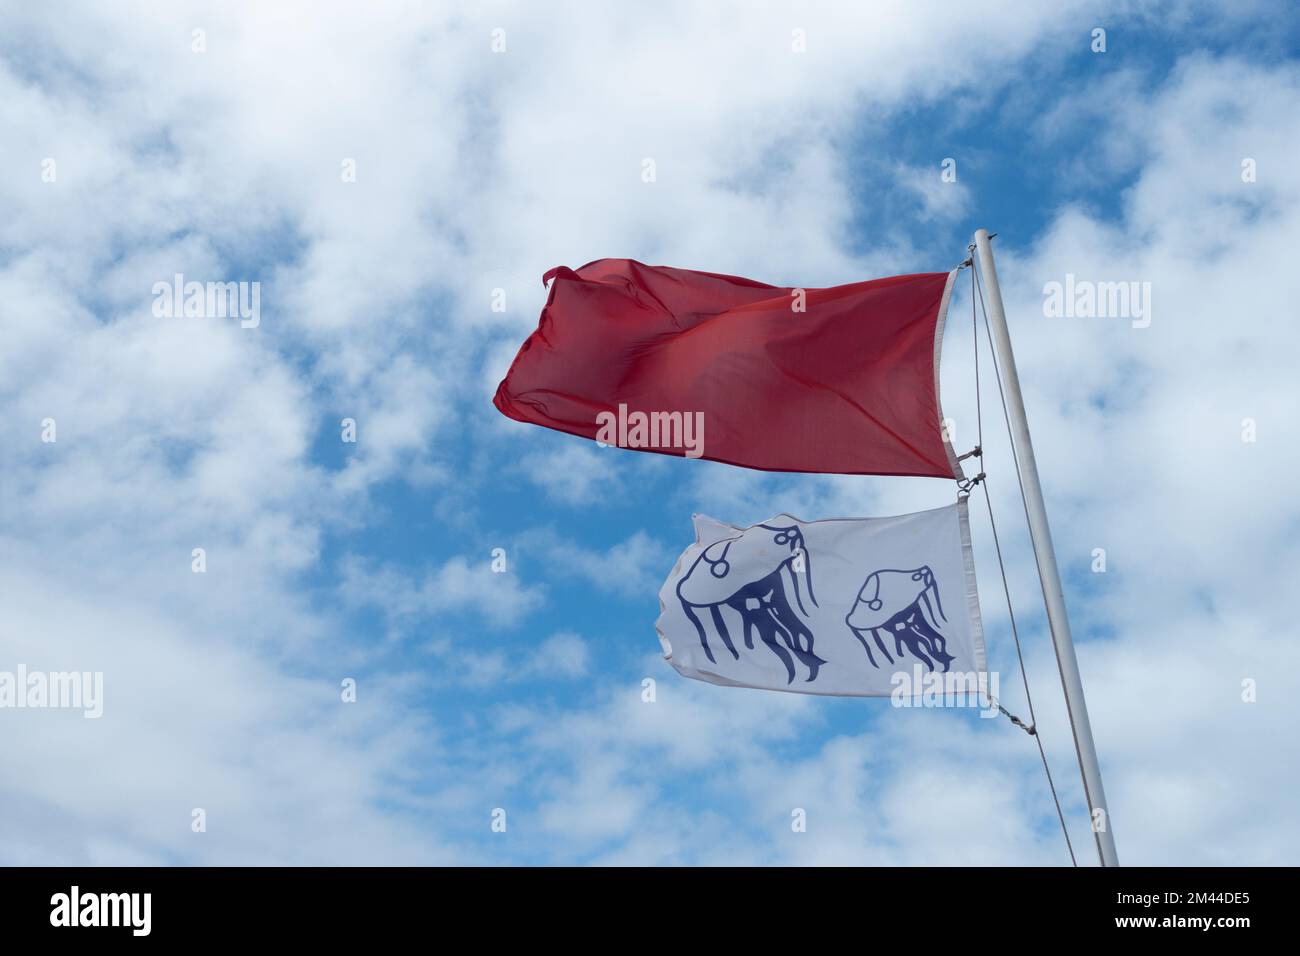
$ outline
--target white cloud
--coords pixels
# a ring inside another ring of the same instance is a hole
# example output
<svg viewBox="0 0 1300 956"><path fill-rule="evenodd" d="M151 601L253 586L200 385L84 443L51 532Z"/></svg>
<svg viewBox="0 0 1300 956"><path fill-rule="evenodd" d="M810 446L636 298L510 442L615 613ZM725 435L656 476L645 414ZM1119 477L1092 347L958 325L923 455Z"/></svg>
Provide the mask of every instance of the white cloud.
<svg viewBox="0 0 1300 956"><path fill-rule="evenodd" d="M465 557L456 557L418 577L391 565L370 566L355 557L344 562L340 595L353 607L373 607L381 609L394 630L406 631L444 612L473 612L497 627L513 624L543 603L543 593L539 587L521 585L515 574L493 572L490 558L486 556L473 566Z"/></svg>
<svg viewBox="0 0 1300 956"><path fill-rule="evenodd" d="M602 591L627 597L647 596L657 593L672 566L678 552L640 531L606 549L589 548L549 531L533 531L522 536L519 543L525 554L536 553L540 564L549 576L557 578L577 578L588 582ZM680 542L682 551L692 540L687 534ZM683 529L684 536L690 529Z"/></svg>
<svg viewBox="0 0 1300 956"><path fill-rule="evenodd" d="M359 5L322 19L304 4L81 6L80 27L41 5L7 11L0 46L0 123L6 131L0 194L4 482L0 590L12 596L0 648L12 660L106 671L106 717L96 723L25 713L0 775L7 802L0 843L9 862L423 862L488 856L469 832L429 822L473 817L540 764L542 853L562 859L569 831L602 861L1055 861L1060 857L1026 740L946 726L942 744L917 729L953 715L888 715L877 734L830 740L801 759L781 749L819 726L822 708L809 700L680 685L656 662L661 704L642 705L637 685L560 710L522 706L511 730L466 712L452 734L431 725L425 674L376 669L381 651L354 640L306 587L333 535L367 526L377 489L397 481L437 491L474 473L467 459L496 454L508 468L520 446L486 401L512 341L535 324L544 269L615 254L808 285L915 267L906 242L877 235L865 250L849 243L858 169L846 146L855 130L979 84L1080 35L1076 5L896 3L855 9L744 5L744 14L682 2L657 7L654 24L632 10L509 6L454 15L424 4ZM1136 172L1118 223L1068 208L1032 249L1004 234L999 259L1064 567L1100 543L1114 569L1076 616L1117 636L1080 648L1122 852L1129 862L1294 861L1299 838L1275 795L1295 790L1295 746L1271 729L1295 724L1294 652L1281 599L1299 570L1288 498L1296 238L1295 128L1276 119L1298 100L1294 71L1190 56L1158 91L1112 80L1100 117L1139 142L1100 150L1095 168ZM342 592L358 609L380 605L397 632L449 613L508 627L539 606L541 591L441 549L424 574L377 559L348 565ZM701 465L709 486L686 491L724 518L889 508L939 491L840 479L776 479ZM1151 329L1041 320L1041 284L1066 273L1153 281L1155 313ZM150 285L175 273L264 282L261 327L151 317ZM522 461L529 478L567 506L609 502L629 486L611 451L570 440ZM655 549L635 536L607 553L573 552L576 574L647 580ZM591 672L590 647L575 635L552 635L535 650L529 673L569 681ZM354 416L360 440L340 468L321 465L313 447ZM1069 777L1068 733L1049 697L1039 715L1061 777ZM503 650L483 643L464 659L471 680L499 680ZM1031 623L1029 661L1036 687L1050 687L1053 665ZM1032 599L1035 585L1022 548L1010 571L1017 595ZM808 839L791 841L789 803L811 809ZM709 808L685 815L672 783L709 797ZM969 374L950 363L944 395L969 395ZM360 674L358 704L338 703L338 680ZM1016 515L1002 455L999 514ZM490 54L488 29L505 24L509 53ZM1260 703L1239 703L1241 678L1260 680ZM207 834L188 831L192 806L210 810ZM504 283L511 308L492 314L487 293ZM1028 135L1051 138L1067 114L1054 113ZM1257 418L1261 440L1242 445L1239 420ZM1258 159L1259 183L1240 183L1241 158ZM808 29L808 53L790 53L792 27ZM190 573L192 548L208 550L207 574ZM43 418L58 420L58 443L39 441ZM207 53L189 48L195 23L207 29ZM357 183L340 180L343 159L357 159ZM639 181L644 158L656 160L657 182ZM57 160L57 181L41 181L43 159ZM920 756L903 767L888 748ZM959 801L941 782L962 779Z"/></svg>
<svg viewBox="0 0 1300 956"><path fill-rule="evenodd" d="M586 641L579 635L569 632L560 632L549 637L540 646L530 661L527 669L529 674L545 677L556 677L572 679L584 676L588 670L590 659L590 652Z"/></svg>
<svg viewBox="0 0 1300 956"><path fill-rule="evenodd" d="M570 632L557 632L544 640L532 651L523 655L498 649L481 653L458 646L452 639L437 641L434 650L450 668L453 680L479 689L532 681L572 681L587 676L591 657L588 643L580 635Z"/></svg>
<svg viewBox="0 0 1300 956"><path fill-rule="evenodd" d="M552 499L570 506L598 506L609 503L622 486L617 468L612 459L620 450L584 444L580 439L575 438L550 451L533 453L524 456L520 463L530 481L545 490Z"/></svg>
<svg viewBox="0 0 1300 956"><path fill-rule="evenodd" d="M941 165L937 163L932 167L918 167L899 164L895 170L895 182L904 189L913 194L920 206L918 215L921 220L954 220L965 214L970 200L969 188L959 176L954 179L943 179ZM952 157L944 157L946 161Z"/></svg>

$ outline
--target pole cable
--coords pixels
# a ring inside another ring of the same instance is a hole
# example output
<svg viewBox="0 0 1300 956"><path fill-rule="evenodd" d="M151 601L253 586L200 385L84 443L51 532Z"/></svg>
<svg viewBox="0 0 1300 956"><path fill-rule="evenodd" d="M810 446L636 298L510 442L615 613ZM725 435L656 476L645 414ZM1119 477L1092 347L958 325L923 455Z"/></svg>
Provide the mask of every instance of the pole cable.
<svg viewBox="0 0 1300 956"><path fill-rule="evenodd" d="M1001 377L988 326L987 314L974 260L975 244L970 245L972 289L972 322L978 441L975 451L980 460L980 476L974 483L981 483L990 522L1009 619L1030 717L1028 726L989 695L989 699L1013 723L1035 739L1056 812L1073 867L1078 866L1057 790L1053 780L1041 735L1038 731L1036 717L1012 604L1007 576L995 520L984 462L980 377L978 320L976 312L977 301L984 314L985 328L1007 428L1010 445L1018 479L1019 469ZM1024 499L1023 482L1021 484L1022 503Z"/></svg>

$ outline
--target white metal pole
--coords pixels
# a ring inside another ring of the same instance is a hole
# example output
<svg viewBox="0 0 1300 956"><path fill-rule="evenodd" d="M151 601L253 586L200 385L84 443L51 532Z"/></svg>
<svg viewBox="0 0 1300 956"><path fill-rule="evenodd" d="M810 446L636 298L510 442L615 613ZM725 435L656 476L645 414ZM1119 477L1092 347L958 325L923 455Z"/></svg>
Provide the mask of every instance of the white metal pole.
<svg viewBox="0 0 1300 956"><path fill-rule="evenodd" d="M1095 747L1089 720L1037 469L988 233L984 228L974 234L980 269L987 292L987 309L995 352L999 363L1024 496L1029 527L1083 782L1100 859L1103 866L1119 866Z"/></svg>

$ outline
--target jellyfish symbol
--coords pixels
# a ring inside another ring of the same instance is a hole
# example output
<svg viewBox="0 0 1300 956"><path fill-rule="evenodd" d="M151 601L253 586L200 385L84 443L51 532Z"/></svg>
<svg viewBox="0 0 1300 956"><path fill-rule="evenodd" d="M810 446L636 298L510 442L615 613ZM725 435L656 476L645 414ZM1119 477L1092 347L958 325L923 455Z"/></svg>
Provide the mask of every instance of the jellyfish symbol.
<svg viewBox="0 0 1300 956"><path fill-rule="evenodd" d="M814 636L805 619L809 616L800 589L800 577L806 578L809 602L816 606L812 585L812 570L801 533L797 526L781 527L758 524L735 537L712 544L704 550L677 585L676 592L684 612L695 628L706 657L716 663L709 641L709 633L698 612L707 611L713 631L736 660L740 658L723 614L724 606L737 614L742 622L745 647L754 650L754 635L781 660L787 674L787 683L794 682L796 659L808 669L807 681L814 681L824 660L813 653Z"/></svg>
<svg viewBox="0 0 1300 956"><path fill-rule="evenodd" d="M913 570L886 569L875 571L867 577L845 622L862 644L872 665L879 668L865 634L869 632L877 648L892 665L894 661L886 645L892 639L895 655L902 659L905 649L933 671L937 662L946 673L954 657L946 652L946 639L941 632L941 622L946 622L933 573L927 565Z"/></svg>

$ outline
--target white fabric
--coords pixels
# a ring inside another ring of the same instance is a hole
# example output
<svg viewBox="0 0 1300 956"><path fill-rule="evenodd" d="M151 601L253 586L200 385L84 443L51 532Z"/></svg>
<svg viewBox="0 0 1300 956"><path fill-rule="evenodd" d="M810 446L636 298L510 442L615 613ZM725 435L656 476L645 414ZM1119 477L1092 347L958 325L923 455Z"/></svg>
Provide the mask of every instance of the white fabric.
<svg viewBox="0 0 1300 956"><path fill-rule="evenodd" d="M743 529L700 515L694 516L696 542L684 551L660 592L661 614L656 624L666 659L684 676L720 684L829 695L891 696L895 673L984 673L987 667L965 501L950 506L898 517L803 521L785 514Z"/></svg>

